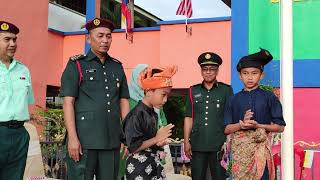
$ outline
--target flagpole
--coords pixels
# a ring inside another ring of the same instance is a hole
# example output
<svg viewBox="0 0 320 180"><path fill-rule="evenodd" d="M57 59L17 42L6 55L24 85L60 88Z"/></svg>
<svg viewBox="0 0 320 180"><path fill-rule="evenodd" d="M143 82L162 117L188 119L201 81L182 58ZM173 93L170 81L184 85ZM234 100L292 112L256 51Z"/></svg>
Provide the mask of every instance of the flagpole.
<svg viewBox="0 0 320 180"><path fill-rule="evenodd" d="M186 32L188 32L188 26L187 22L188 18L187 9L187 2L188 1L184 0L184 9L186 18L185 23L186 28Z"/></svg>
<svg viewBox="0 0 320 180"><path fill-rule="evenodd" d="M286 121L286 125L285 130L282 137L282 148L281 152L282 166L282 180L290 180L294 179L294 159L293 128L293 41L292 18L292 0L281 0L280 8L281 24L281 39L280 43L281 65L281 98L283 105L283 114Z"/></svg>
<svg viewBox="0 0 320 180"><path fill-rule="evenodd" d="M186 33L188 30L188 26L187 22L188 18L186 17L185 23L186 29Z"/></svg>
<svg viewBox="0 0 320 180"><path fill-rule="evenodd" d="M126 35L126 39L128 39L128 28L127 19L126 18L124 19L125 25L125 29Z"/></svg>

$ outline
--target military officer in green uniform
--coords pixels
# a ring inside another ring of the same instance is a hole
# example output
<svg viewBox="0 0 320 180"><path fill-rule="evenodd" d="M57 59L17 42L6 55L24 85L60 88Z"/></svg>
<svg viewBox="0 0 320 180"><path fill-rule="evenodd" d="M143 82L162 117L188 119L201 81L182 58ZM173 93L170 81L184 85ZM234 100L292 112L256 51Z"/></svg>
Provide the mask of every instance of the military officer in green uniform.
<svg viewBox="0 0 320 180"><path fill-rule="evenodd" d="M92 180L94 176L99 180L116 180L118 174L120 155L120 140L121 130L120 125L121 121L129 111L129 105L128 101L129 95L126 77L121 62L111 57L108 53L112 40L112 33L114 26L112 21L96 18L84 25L88 31L86 39L90 45L90 49L86 55L79 55L71 57L63 73L61 80L61 96L65 98L63 106L66 127L68 132L67 143L68 150L67 157L67 172L68 180Z"/></svg>
<svg viewBox="0 0 320 180"><path fill-rule="evenodd" d="M18 27L8 22L0 21L0 180L22 180L25 168L27 156L29 141L30 138L28 133L24 127L24 122L30 119L28 108L28 105L33 103L34 99L32 89L30 72L26 66L14 58L17 46L17 35L19 31Z"/></svg>
<svg viewBox="0 0 320 180"><path fill-rule="evenodd" d="M233 89L228 85L217 81L216 77L217 77L222 60L220 56L211 52L207 52L200 55L198 59L198 62L201 68L201 74L203 78L203 82L199 84L191 86L189 90L189 95L187 99L185 119L184 122L184 150L187 157L191 158L191 166L193 180L206 180L206 171L209 164L212 179L217 180L226 179L225 170L221 167L219 159L219 152L225 140L224 129L224 107L229 97L233 95Z"/></svg>

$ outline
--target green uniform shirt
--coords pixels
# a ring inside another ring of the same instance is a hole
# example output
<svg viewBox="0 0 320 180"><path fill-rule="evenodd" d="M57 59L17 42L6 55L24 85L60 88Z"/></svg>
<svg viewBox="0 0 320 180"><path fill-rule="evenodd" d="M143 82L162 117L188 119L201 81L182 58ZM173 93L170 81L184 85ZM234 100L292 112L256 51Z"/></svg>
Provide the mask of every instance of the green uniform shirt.
<svg viewBox="0 0 320 180"><path fill-rule="evenodd" d="M201 84L196 85L192 86L192 93L194 112L192 132L191 131L190 139L193 151L204 151L208 152L213 151L219 151L221 147L225 140L224 129L224 108L227 101L229 97L233 95L233 91L230 86L220 82L216 82L212 89L208 90ZM187 97L186 112L185 117L192 117L192 104L190 100L190 96Z"/></svg>
<svg viewBox="0 0 320 180"><path fill-rule="evenodd" d="M34 103L34 99L32 89L31 78L30 73L27 67L18 61L13 59L8 70L5 64L0 61L0 122L4 122L12 120L25 121L30 119L30 117L28 109L28 105Z"/></svg>
<svg viewBox="0 0 320 180"><path fill-rule="evenodd" d="M88 149L114 149L120 147L120 98L129 98L129 94L126 77L121 63L118 61L108 56L104 64L102 64L98 57L90 50L86 56L83 56L76 59L72 58L68 63L63 73L61 80L61 90L60 95L63 97L67 96L76 97L75 104L75 120L78 137L83 148ZM79 70L78 72L76 61L80 61L83 80L79 86Z"/></svg>

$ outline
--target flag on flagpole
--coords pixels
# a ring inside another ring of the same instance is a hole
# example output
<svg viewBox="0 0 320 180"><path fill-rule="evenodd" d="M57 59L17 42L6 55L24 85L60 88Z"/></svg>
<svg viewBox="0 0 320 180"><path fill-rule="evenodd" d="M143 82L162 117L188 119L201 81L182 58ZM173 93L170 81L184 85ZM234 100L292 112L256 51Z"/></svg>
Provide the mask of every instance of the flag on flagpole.
<svg viewBox="0 0 320 180"><path fill-rule="evenodd" d="M181 0L181 2L176 12L176 15L184 15L188 18L192 17L192 15L193 13L191 0Z"/></svg>
<svg viewBox="0 0 320 180"><path fill-rule="evenodd" d="M314 151L310 150L306 150L305 152L305 156L304 160L303 167L307 168L311 168L313 163L314 153Z"/></svg>
<svg viewBox="0 0 320 180"><path fill-rule="evenodd" d="M130 37L132 37L133 29L133 19L132 15L133 13L133 9L134 5L133 4L133 0L122 0L121 9L122 16L124 17L125 21L126 35L126 39L128 39L128 34L129 36ZM132 38L129 38L131 42L132 40Z"/></svg>
<svg viewBox="0 0 320 180"><path fill-rule="evenodd" d="M188 18L192 17L193 13L191 0L181 0L181 2L176 12L176 15L185 15L186 17L185 23L186 27L186 32L187 32L191 35L192 30L191 26L189 29L188 25L188 21L187 23Z"/></svg>

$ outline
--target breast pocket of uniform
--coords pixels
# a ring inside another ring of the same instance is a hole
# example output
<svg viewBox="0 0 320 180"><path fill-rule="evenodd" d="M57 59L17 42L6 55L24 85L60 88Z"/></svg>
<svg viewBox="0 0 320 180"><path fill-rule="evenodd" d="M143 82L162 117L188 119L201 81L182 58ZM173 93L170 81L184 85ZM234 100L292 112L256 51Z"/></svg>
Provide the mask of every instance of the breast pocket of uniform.
<svg viewBox="0 0 320 180"><path fill-rule="evenodd" d="M2 100L2 99L7 93L7 87L8 89L7 84L5 81L4 76L3 78L0 74L0 92L1 90L0 95L0 100Z"/></svg>
<svg viewBox="0 0 320 180"><path fill-rule="evenodd" d="M194 113L201 112L203 111L203 108L205 108L205 103L206 103L202 97L193 98L195 99L193 101L195 109L196 112Z"/></svg>
<svg viewBox="0 0 320 180"><path fill-rule="evenodd" d="M20 97L22 98L27 96L29 88L31 85L28 78L26 76L22 75L19 76L14 78L13 83L12 81L13 86L13 90L20 99Z"/></svg>
<svg viewBox="0 0 320 180"><path fill-rule="evenodd" d="M84 76L84 81L88 82L86 83L95 82L99 80L99 78L96 71L92 72L87 72Z"/></svg>
<svg viewBox="0 0 320 180"><path fill-rule="evenodd" d="M118 95L120 90L121 84L121 80L120 76L116 74L112 74L112 76L110 80L112 82L110 82L113 88L111 89L111 93L112 92L116 95Z"/></svg>
<svg viewBox="0 0 320 180"><path fill-rule="evenodd" d="M223 99L213 99L212 102L213 106L217 111L218 112L223 113L224 111L224 107L225 103Z"/></svg>
<svg viewBox="0 0 320 180"><path fill-rule="evenodd" d="M96 72L87 72L89 73L85 73L83 78L83 82L81 86L85 91L90 92L95 92L98 84L99 78L98 73Z"/></svg>

